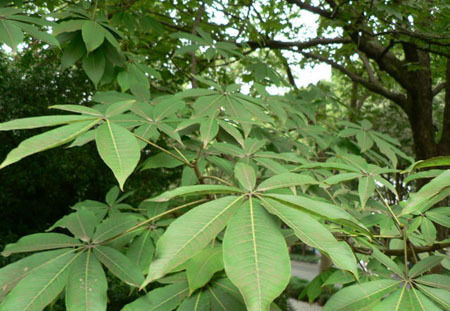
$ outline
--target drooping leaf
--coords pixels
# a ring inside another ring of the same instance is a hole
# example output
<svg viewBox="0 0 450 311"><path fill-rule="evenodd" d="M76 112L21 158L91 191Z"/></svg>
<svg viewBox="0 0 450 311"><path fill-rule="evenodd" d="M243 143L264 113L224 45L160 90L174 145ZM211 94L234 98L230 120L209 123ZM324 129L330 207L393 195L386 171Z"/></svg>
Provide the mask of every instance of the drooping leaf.
<svg viewBox="0 0 450 311"><path fill-rule="evenodd" d="M35 269L18 283L5 299L0 306L1 310L16 311L29 311L42 310L56 298L62 291L66 285L68 277L70 266L78 256L72 252L66 252L63 256L59 256L49 264L40 266L39 268Z"/></svg>
<svg viewBox="0 0 450 311"><path fill-rule="evenodd" d="M18 161L30 155L65 144L69 142L88 130L99 122L99 120L82 121L60 127L35 136L34 136L23 141L14 149L8 154L6 158L0 166L0 169Z"/></svg>
<svg viewBox="0 0 450 311"><path fill-rule="evenodd" d="M82 66L87 75L92 82L93 82L96 87L103 76L105 71L106 62L104 54L101 51L97 50L83 57Z"/></svg>
<svg viewBox="0 0 450 311"><path fill-rule="evenodd" d="M192 196L198 195L213 194L225 194L240 193L240 189L228 186L218 185L195 185L193 186L189 186L179 187L173 190L168 191L156 197L151 199L147 199L146 201L160 202L164 202L168 201L177 197Z"/></svg>
<svg viewBox="0 0 450 311"><path fill-rule="evenodd" d="M395 290L401 282L400 281L383 279L381 280L367 282L346 287L339 291L328 300L324 307L324 311L356 311L360 310L362 306L368 305L373 302L381 298L385 295Z"/></svg>
<svg viewBox="0 0 450 311"><path fill-rule="evenodd" d="M428 286L417 284L418 289L423 293L436 302L440 305L444 307L445 311L450 309L450 298L449 291L444 289L438 288L433 288Z"/></svg>
<svg viewBox="0 0 450 311"><path fill-rule="evenodd" d="M15 50L18 44L19 44L23 41L24 37L22 30L12 21L7 20L2 18L0 21L0 42L2 42L6 44L11 48Z"/></svg>
<svg viewBox="0 0 450 311"><path fill-rule="evenodd" d="M103 160L113 172L122 190L126 180L134 170L138 163L140 158L140 148L136 139L127 129L108 121L96 129L96 138L97 149L100 155Z"/></svg>
<svg viewBox="0 0 450 311"><path fill-rule="evenodd" d="M105 36L105 32L104 28L94 21L88 20L83 23L81 30L83 39L86 45L87 52L91 52L97 48L103 43Z"/></svg>
<svg viewBox="0 0 450 311"><path fill-rule="evenodd" d="M107 282L105 274L101 265L90 249L88 249L81 254L73 263L71 267L67 285L65 297L66 307L68 311L105 311L107 306Z"/></svg>
<svg viewBox="0 0 450 311"><path fill-rule="evenodd" d="M285 240L279 228L271 217L257 201L250 199L240 209L231 220L226 230L223 243L225 270L227 275L230 279L239 289L243 295L248 310L252 311L261 310L268 310L273 300L280 295L289 282L290 276L290 261Z"/></svg>
<svg viewBox="0 0 450 311"><path fill-rule="evenodd" d="M317 184L317 181L309 175L290 173L286 173L282 174L279 174L269 178L260 183L256 190L261 191L266 191L275 189L284 188L295 186L308 185L313 184Z"/></svg>
<svg viewBox="0 0 450 311"><path fill-rule="evenodd" d="M214 118L209 118L205 120L203 120L200 124L200 138L203 142L203 146L206 147L208 143L212 141L216 136L219 130L219 126L217 122Z"/></svg>
<svg viewBox="0 0 450 311"><path fill-rule="evenodd" d="M72 247L81 245L80 241L64 234L58 233L38 233L25 236L21 238L15 243L6 245L6 246L2 253L3 256L8 256L15 253L31 252L43 250L62 248Z"/></svg>
<svg viewBox="0 0 450 311"><path fill-rule="evenodd" d="M123 309L123 311L170 311L176 309L181 302L188 296L189 290L187 282L179 282L167 286L158 288L151 291L146 295L127 305Z"/></svg>
<svg viewBox="0 0 450 311"><path fill-rule="evenodd" d="M337 267L351 272L357 277L357 271L356 260L349 246L344 242L338 242L331 233L321 224L316 220L307 214L299 210L290 207L269 198L264 198L262 201L264 205L269 211L277 216L291 228L292 228L299 239L311 246L319 249L326 253L336 265Z"/></svg>
<svg viewBox="0 0 450 311"><path fill-rule="evenodd" d="M208 282L209 282L213 275L224 268L223 259L222 247L220 246L218 247L210 248L206 248L185 263L186 273L188 280L189 285L190 293L192 293L197 289L202 287Z"/></svg>
<svg viewBox="0 0 450 311"><path fill-rule="evenodd" d="M70 253L74 253L72 249L59 249L50 251L42 252L29 256L10 264L0 269L0 302L8 294L10 290L16 286L18 282L28 275L28 274L42 266L47 265L52 265L54 261L58 260L60 257L65 256Z"/></svg>
<svg viewBox="0 0 450 311"><path fill-rule="evenodd" d="M360 178L358 188L359 195L361 204L361 208L365 208L366 203L369 198L371 197L375 190L375 183L373 178L364 176Z"/></svg>
<svg viewBox="0 0 450 311"><path fill-rule="evenodd" d="M154 246L153 242L151 238L151 230L145 230L142 234L135 239L130 245L127 252L127 255L131 261L135 263L139 267L143 273L147 272L149 266L152 260L154 251Z"/></svg>
<svg viewBox="0 0 450 311"><path fill-rule="evenodd" d="M5 122L0 124L0 131L16 130L21 129L28 129L44 127L53 126L81 121L85 121L92 120L92 117L83 116L77 115L55 115L53 116L43 116L17 119Z"/></svg>
<svg viewBox="0 0 450 311"><path fill-rule="evenodd" d="M129 285L137 287L143 282L144 278L142 273L139 268L128 259L125 255L114 249L110 247L104 246L99 246L94 248L94 253L98 260L104 264L109 270L112 273L124 282Z"/></svg>
<svg viewBox="0 0 450 311"><path fill-rule="evenodd" d="M215 282L206 288L210 296L210 300L211 310L218 311L226 311L230 310L237 311L245 311L247 310L242 297L237 288L231 283L229 279L223 278L215 281Z"/></svg>
<svg viewBox="0 0 450 311"><path fill-rule="evenodd" d="M157 243L155 258L149 269L149 273L145 282L144 286L150 282L161 277L165 274L194 256L210 242L226 225L228 221L234 214L240 206L242 197L227 196L201 205L196 207L174 221L160 238Z"/></svg>

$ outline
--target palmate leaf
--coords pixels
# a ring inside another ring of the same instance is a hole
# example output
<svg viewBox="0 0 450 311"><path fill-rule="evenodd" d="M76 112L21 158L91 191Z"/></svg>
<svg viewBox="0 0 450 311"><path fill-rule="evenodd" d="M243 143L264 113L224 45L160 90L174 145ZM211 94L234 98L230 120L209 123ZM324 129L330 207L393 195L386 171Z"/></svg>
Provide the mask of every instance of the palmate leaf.
<svg viewBox="0 0 450 311"><path fill-rule="evenodd" d="M418 212L423 212L431 206L425 204L430 201L434 198L438 198L440 193L445 191L448 188L450 188L450 170L445 170L440 174L425 185L416 193L411 194L410 199L406 203L406 207L402 210L401 215L405 215ZM445 198L440 198L441 200Z"/></svg>
<svg viewBox="0 0 450 311"><path fill-rule="evenodd" d="M99 246L94 248L94 253L98 260L104 264L110 271L112 273L124 282L129 285L138 287L144 280L143 275L137 266L130 261L126 256L115 249L105 246Z"/></svg>
<svg viewBox="0 0 450 311"><path fill-rule="evenodd" d="M99 222L99 220L95 213L89 210L84 208L80 208L79 210L66 216L59 220L51 227L46 231L50 231L57 227L65 228L69 230L74 236L85 242L89 241L93 235L95 227Z"/></svg>
<svg viewBox="0 0 450 311"><path fill-rule="evenodd" d="M67 282L70 266L81 253L75 254L72 252L68 252L63 255L58 257L49 264L40 266L39 268L35 269L18 283L5 299L0 306L0 310L5 311L29 311L42 310L60 294L64 288Z"/></svg>
<svg viewBox="0 0 450 311"><path fill-rule="evenodd" d="M161 277L194 256L210 242L219 232L223 230L229 220L241 205L242 197L228 196L201 205L196 207L174 221L160 238L157 243L155 258L149 269L149 273L145 282L142 287L146 285L152 281Z"/></svg>
<svg viewBox="0 0 450 311"><path fill-rule="evenodd" d="M53 126L81 121L86 121L94 119L90 116L70 115L52 115L50 116L44 116L25 118L17 119L5 122L0 124L0 131L15 130L26 129L30 129L44 127Z"/></svg>
<svg viewBox="0 0 450 311"><path fill-rule="evenodd" d="M396 291L390 295L381 302L376 305L373 309L373 311L400 311L404 310L413 311L437 311L441 310L422 294L418 291L413 288L409 289L405 285L400 289Z"/></svg>
<svg viewBox="0 0 450 311"><path fill-rule="evenodd" d="M140 268L142 272L147 272L149 266L152 260L155 247L154 246L151 236L151 230L145 230L142 234L135 239L130 245L126 254L127 254L128 258L133 262Z"/></svg>
<svg viewBox="0 0 450 311"><path fill-rule="evenodd" d="M253 190L255 186L256 182L256 174L254 168L249 165L242 162L239 162L235 167L234 174L240 185L245 189L249 191Z"/></svg>
<svg viewBox="0 0 450 311"><path fill-rule="evenodd" d="M312 177L308 175L303 174L287 173L282 173L284 174L279 174L269 178L260 183L256 190L259 191L267 191L275 189L284 188L295 186L308 185L313 184L317 184L317 181Z"/></svg>
<svg viewBox="0 0 450 311"><path fill-rule="evenodd" d="M248 311L268 311L273 300L280 295L289 282L290 276L290 261L285 240L279 228L271 217L256 200L249 199L233 217L226 230L223 243L225 270L227 275L230 279L239 289L243 295Z"/></svg>
<svg viewBox="0 0 450 311"><path fill-rule="evenodd" d="M222 248L221 246L211 248L206 248L185 263L186 273L188 280L189 285L190 293L192 293L197 289L202 287L208 282L209 282L213 275L224 268Z"/></svg>
<svg viewBox="0 0 450 311"><path fill-rule="evenodd" d="M8 256L15 253L33 252L36 251L52 249L72 247L81 245L80 241L64 234L56 233L38 233L22 237L15 243L6 245L6 246L2 253L3 256Z"/></svg>
<svg viewBox="0 0 450 311"><path fill-rule="evenodd" d="M375 281L367 282L350 286L344 288L331 297L324 306L324 311L356 311L360 310L362 306L365 306L381 298L387 294L397 289L401 281L383 279Z"/></svg>
<svg viewBox="0 0 450 311"><path fill-rule="evenodd" d="M207 288L207 292L210 296L210 300L211 310L218 311L227 311L231 310L236 311L245 311L247 310L241 295L236 287L232 284L230 280L226 278L222 278L217 280L209 286Z"/></svg>
<svg viewBox="0 0 450 311"><path fill-rule="evenodd" d="M200 291L192 296L184 300L177 310L178 311L211 311L211 304L210 300L211 298L209 293L205 290L206 291Z"/></svg>
<svg viewBox="0 0 450 311"><path fill-rule="evenodd" d="M96 129L96 136L95 136L98 152L103 160L113 172L122 190L126 180L134 170L138 163L140 158L140 148L136 138L126 129L114 123L108 121Z"/></svg>
<svg viewBox="0 0 450 311"><path fill-rule="evenodd" d="M3 299L16 284L30 273L36 269L42 266L47 265L52 265L54 261L58 260L61 256L65 256L70 253L73 253L74 250L70 249L61 249L44 252L41 252L24 258L6 266L0 269L0 303Z"/></svg>
<svg viewBox="0 0 450 311"><path fill-rule="evenodd" d="M60 127L32 137L23 141L14 149L8 154L6 158L0 166L0 169L18 161L30 155L68 143L97 124L100 120L96 118L95 120L85 121L81 121Z"/></svg>
<svg viewBox="0 0 450 311"><path fill-rule="evenodd" d="M297 237L305 243L313 247L320 249L330 256L331 260L340 268L352 272L357 277L357 271L356 260L349 246L344 242L338 242L331 233L323 225L306 213L290 207L269 198L263 198L262 202L269 212L274 214L282 220L287 225L294 230Z"/></svg>
<svg viewBox="0 0 450 311"><path fill-rule="evenodd" d="M176 283L152 290L146 295L127 305L123 309L123 311L170 311L175 309L189 294L189 290L187 282L178 282Z"/></svg>
<svg viewBox="0 0 450 311"><path fill-rule="evenodd" d="M167 191L160 195L152 199L148 199L145 201L161 202L165 202L178 197L192 196L210 194L229 194L241 192L241 190L237 188L228 186L218 185L195 185L189 186L179 187L173 190Z"/></svg>
<svg viewBox="0 0 450 311"><path fill-rule="evenodd" d="M67 285L65 299L67 311L105 311L107 306L107 282L105 274L101 265L90 249L83 252L73 263L71 267Z"/></svg>
<svg viewBox="0 0 450 311"><path fill-rule="evenodd" d="M417 284L418 289L427 296L440 305L444 307L445 310L450 310L450 298L449 291L444 289L438 288L433 288L428 286Z"/></svg>
<svg viewBox="0 0 450 311"><path fill-rule="evenodd" d="M438 288L442 288L450 291L450 276L442 274L429 274L415 279L415 281L425 285Z"/></svg>

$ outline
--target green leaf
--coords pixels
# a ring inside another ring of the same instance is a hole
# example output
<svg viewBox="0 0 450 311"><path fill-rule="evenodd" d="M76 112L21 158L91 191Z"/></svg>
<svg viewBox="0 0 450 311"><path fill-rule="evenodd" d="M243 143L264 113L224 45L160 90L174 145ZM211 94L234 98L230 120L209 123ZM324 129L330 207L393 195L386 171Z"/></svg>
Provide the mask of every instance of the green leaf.
<svg viewBox="0 0 450 311"><path fill-rule="evenodd" d="M120 234L135 226L139 223L140 218L136 215L130 214L122 214L118 213L104 220L101 224L97 226L95 233L92 239L94 243L99 243L104 242L119 235Z"/></svg>
<svg viewBox="0 0 450 311"><path fill-rule="evenodd" d="M88 20L84 22L82 28L81 27L82 32L82 36L84 41L86 45L86 48L88 52L92 52L102 44L105 38L105 32L104 28L94 21Z"/></svg>
<svg viewBox="0 0 450 311"><path fill-rule="evenodd" d="M129 247L127 253L128 258L133 262L140 268L143 273L147 272L149 266L150 266L153 256L155 246L154 248L153 242L151 238L151 230L146 230L132 242Z"/></svg>
<svg viewBox="0 0 450 311"><path fill-rule="evenodd" d="M408 289L407 286L403 286L402 289L397 290L386 298L380 303L376 305L373 311L384 311L389 310L400 311L404 310L413 311L417 311L440 310L432 302L422 295L417 295L416 289Z"/></svg>
<svg viewBox="0 0 450 311"><path fill-rule="evenodd" d="M134 135L124 128L108 121L96 129L96 139L97 149L102 159L113 172L122 190L126 180L134 170L138 163L140 158L140 147Z"/></svg>
<svg viewBox="0 0 450 311"><path fill-rule="evenodd" d="M223 259L222 247L220 246L218 247L210 248L206 248L185 263L186 273L188 280L190 292L191 294L197 289L202 287L209 282L213 275L224 268Z"/></svg>
<svg viewBox="0 0 450 311"><path fill-rule="evenodd" d="M400 281L383 279L349 286L344 288L331 297L324 306L324 311L357 311L361 309L361 306L365 306L381 298L385 295L395 290L401 282Z"/></svg>
<svg viewBox="0 0 450 311"><path fill-rule="evenodd" d="M426 242L430 245L434 243L436 240L437 235L437 231L434 225L430 220L426 218L422 218L422 221L420 226L422 234L422 236Z"/></svg>
<svg viewBox="0 0 450 311"><path fill-rule="evenodd" d="M56 24L53 28L53 32L55 36L61 33L68 32L72 32L80 30L85 22L85 20L81 19L75 19L73 20L66 21Z"/></svg>
<svg viewBox="0 0 450 311"><path fill-rule="evenodd" d="M211 311L210 298L210 294L206 291L199 291L199 292L192 296L184 300L177 310L178 311Z"/></svg>
<svg viewBox="0 0 450 311"><path fill-rule="evenodd" d="M322 286L338 284L345 284L350 283L355 281L355 277L350 273L346 271L341 270L337 270L330 275L322 285Z"/></svg>
<svg viewBox="0 0 450 311"><path fill-rule="evenodd" d="M282 220L287 225L294 230L297 237L305 243L311 246L319 249L326 253L336 265L339 268L352 272L356 277L358 276L356 260L349 246L344 242L338 242L332 234L321 224L309 215L297 209L292 208L269 198L264 198L261 200L270 213L274 214Z"/></svg>
<svg viewBox="0 0 450 311"><path fill-rule="evenodd" d="M50 251L37 253L19 260L4 267L0 268L0 302L9 292L9 291L17 285L17 283L33 271L43 266L47 265L51 265L61 257L74 252L74 249L59 249Z"/></svg>
<svg viewBox="0 0 450 311"><path fill-rule="evenodd" d="M30 155L65 144L69 142L88 130L99 122L99 120L89 121L82 121L60 127L35 136L34 136L23 141L14 149L8 154L6 158L0 166L0 169L18 161Z"/></svg>
<svg viewBox="0 0 450 311"><path fill-rule="evenodd" d="M52 35L44 31L41 31L36 27L30 24L19 22L16 23L17 27L18 26L24 31L36 39L40 40L49 44L55 46L59 48L60 46L59 41Z"/></svg>
<svg viewBox="0 0 450 311"><path fill-rule="evenodd" d="M404 272L391 258L380 251L375 246L363 239L359 239L360 243L361 242L372 249L372 253L371 255L377 260L384 265L393 272L400 276L404 276Z"/></svg>
<svg viewBox="0 0 450 311"><path fill-rule="evenodd" d="M99 111L89 107L81 105L54 105L49 107L49 109L56 109L60 110L73 112L80 113L97 117L103 117L102 113Z"/></svg>
<svg viewBox="0 0 450 311"><path fill-rule="evenodd" d="M91 249L86 250L73 263L70 270L70 274L67 285L65 297L66 307L68 311L105 311L107 307L107 288L108 286L105 274L101 265L93 254Z"/></svg>
<svg viewBox="0 0 450 311"><path fill-rule="evenodd" d="M285 240L279 228L271 217L258 202L250 198L232 218L226 230L223 243L225 270L227 275L243 294L247 309L251 311L268 310L273 300L281 294L289 282L290 278L290 261Z"/></svg>
<svg viewBox="0 0 450 311"><path fill-rule="evenodd" d="M110 272L116 276L128 285L138 287L142 283L144 279L143 275L137 266L130 261L125 255L114 249L110 247L104 246L98 246L94 248L94 253L98 260L104 264L108 268Z"/></svg>
<svg viewBox="0 0 450 311"><path fill-rule="evenodd" d="M356 224L358 224L357 220L343 209L335 205L321 201L312 199L306 197L300 196L278 194L274 194L266 194L265 196L282 202L287 205L291 205L304 211L323 218L336 221L343 220Z"/></svg>
<svg viewBox="0 0 450 311"><path fill-rule="evenodd" d="M438 288L434 288L418 284L417 285L418 289L423 293L439 304L443 306L446 310L450 310L450 296L448 290Z"/></svg>
<svg viewBox="0 0 450 311"><path fill-rule="evenodd" d="M79 241L76 239L60 233L38 233L25 236L21 238L15 243L6 245L2 253L3 256L8 256L15 253L31 252L51 249L72 247L81 245Z"/></svg>
<svg viewBox="0 0 450 311"><path fill-rule="evenodd" d="M406 178L404 180L405 183L408 183L414 180L424 178L433 178L437 176L444 171L437 169L431 170L423 171L415 173L410 175Z"/></svg>
<svg viewBox="0 0 450 311"><path fill-rule="evenodd" d="M82 65L83 68L90 80L91 80L96 87L103 76L105 69L106 63L104 55L101 51L97 50L97 51L91 53L87 55L83 58Z"/></svg>
<svg viewBox="0 0 450 311"><path fill-rule="evenodd" d="M57 227L65 228L69 230L74 236L85 242L89 242L93 234L95 227L99 221L95 213L84 208L82 208L77 211L66 216L59 220L51 227L46 231L50 231Z"/></svg>
<svg viewBox="0 0 450 311"><path fill-rule="evenodd" d="M429 256L425 258L416 263L409 271L409 276L412 278L417 276L423 273L428 271L435 266L441 262L445 257L446 256Z"/></svg>
<svg viewBox="0 0 450 311"><path fill-rule="evenodd" d="M188 296L189 292L188 287L186 282L181 282L173 284L167 286L158 288L151 291L146 295L127 305L123 309L123 311L169 311L173 310Z"/></svg>
<svg viewBox="0 0 450 311"><path fill-rule="evenodd" d="M424 285L430 286L438 288L442 288L448 290L450 290L450 277L449 275L439 274L428 274L415 279L415 281L420 283Z"/></svg>
<svg viewBox="0 0 450 311"><path fill-rule="evenodd" d="M24 41L24 36L22 30L18 27L16 23L2 18L1 20L0 18L0 42L2 42L6 44L14 50L16 49L17 45Z"/></svg>
<svg viewBox="0 0 450 311"><path fill-rule="evenodd" d="M63 70L72 66L86 54L86 50L83 43L81 36L77 36L72 40L71 40L67 47L64 48L64 51L62 56L61 57L61 62L62 68Z"/></svg>
<svg viewBox="0 0 450 311"><path fill-rule="evenodd" d="M157 104L154 108L153 112L155 121L159 121L164 119L170 116L174 116L175 113L185 107L185 103L182 101L174 97L170 97L168 98L163 100Z"/></svg>
<svg viewBox="0 0 450 311"><path fill-rule="evenodd" d="M160 202L164 202L168 201L177 197L192 196L210 194L230 194L234 193L241 192L238 188L228 186L216 185L195 185L193 186L189 186L179 187L173 190L168 191L156 197L151 199L147 199L146 201Z"/></svg>
<svg viewBox="0 0 450 311"><path fill-rule="evenodd" d="M1 309L11 311L27 311L42 310L56 298L62 291L67 283L68 275L68 271L72 263L80 254L76 255L72 252L67 252L62 256L58 256L56 260L52 260L51 264L43 265L35 269L18 283L1 304Z"/></svg>
<svg viewBox="0 0 450 311"><path fill-rule="evenodd" d="M366 176L359 178L359 182L358 189L361 205L361 209L362 207L364 210L367 201L374 192L375 190L375 183L373 178L371 177L364 177Z"/></svg>
<svg viewBox="0 0 450 311"><path fill-rule="evenodd" d="M91 117L76 115L56 115L52 116L44 116L25 118L17 119L5 122L0 124L0 131L16 130L25 129L30 129L43 127L47 127L70 123L75 123L80 121L84 121L93 120L93 118Z"/></svg>
<svg viewBox="0 0 450 311"><path fill-rule="evenodd" d="M410 199L406 203L406 207L402 210L401 215L405 215L417 212L423 212L423 204L429 201L434 197L438 196L440 192L442 192L446 188L450 187L450 170L446 170L439 175L421 188L418 192L410 195Z"/></svg>
<svg viewBox="0 0 450 311"><path fill-rule="evenodd" d="M206 287L210 296L211 310L218 311L231 311L229 310L238 311L245 311L247 310L243 301L242 297L236 287L231 283L229 279L222 278L216 281L210 286Z"/></svg>
<svg viewBox="0 0 450 311"><path fill-rule="evenodd" d="M357 143L361 150L361 152L364 152L368 150L372 147L374 142L370 135L367 131L358 131L358 132L356 135Z"/></svg>
<svg viewBox="0 0 450 311"><path fill-rule="evenodd" d="M281 188L285 188L295 186L308 185L313 184L317 184L317 181L309 175L305 175L292 173L282 173L284 174L279 174L269 178L265 180L257 187L256 191L266 191Z"/></svg>
<svg viewBox="0 0 450 311"><path fill-rule="evenodd" d="M324 180L324 183L330 185L338 184L339 183L361 177L362 175L359 173L340 173L342 174L333 175Z"/></svg>
<svg viewBox="0 0 450 311"><path fill-rule="evenodd" d="M440 157L435 157L425 160L419 161L414 165L414 169L418 169L431 167L446 166L450 166L450 156L438 156Z"/></svg>
<svg viewBox="0 0 450 311"><path fill-rule="evenodd" d="M213 140L216 136L219 130L219 127L217 121L213 118L208 118L210 119L203 120L200 124L200 138L203 143L204 149L208 144L209 142Z"/></svg>
<svg viewBox="0 0 450 311"><path fill-rule="evenodd" d="M170 271L194 256L202 249L223 230L229 220L234 214L241 204L242 197L228 196L200 205L189 211L174 221L160 238L157 243L155 258L150 267L148 276L143 286L163 276Z"/></svg>
<svg viewBox="0 0 450 311"><path fill-rule="evenodd" d="M148 158L143 162L142 166L142 170L148 169L159 168L173 168L181 166L185 163L181 161L164 152L161 152L157 154ZM183 155L190 161L195 158L196 154L192 152L183 152ZM168 150L172 152L176 154L176 150Z"/></svg>
<svg viewBox="0 0 450 311"><path fill-rule="evenodd" d="M249 191L253 190L255 186L256 182L256 174L254 168L249 165L242 162L238 162L240 163L237 163L234 170L234 174L240 185L245 189Z"/></svg>

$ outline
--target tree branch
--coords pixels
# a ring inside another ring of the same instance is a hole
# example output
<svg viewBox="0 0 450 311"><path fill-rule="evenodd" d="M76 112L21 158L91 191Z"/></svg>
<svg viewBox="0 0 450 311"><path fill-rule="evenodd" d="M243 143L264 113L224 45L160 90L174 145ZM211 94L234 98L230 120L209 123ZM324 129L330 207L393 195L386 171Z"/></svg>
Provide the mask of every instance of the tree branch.
<svg viewBox="0 0 450 311"><path fill-rule="evenodd" d="M396 93L385 88L379 84L364 79L360 76L351 71L345 67L325 57L311 53L307 52L300 51L301 54L308 58L315 59L328 64L334 68L340 71L349 77L353 81L359 83L368 89L389 99L401 106L404 106L406 103L406 96L400 93Z"/></svg>
<svg viewBox="0 0 450 311"><path fill-rule="evenodd" d="M328 11L315 6L313 6L304 2L300 0L287 0L288 3L294 4L303 9L313 13L318 14L321 16L328 18L333 18L334 14L334 11Z"/></svg>
<svg viewBox="0 0 450 311"><path fill-rule="evenodd" d="M433 97L440 93L442 90L446 88L447 82L443 82L439 84L432 90L432 93Z"/></svg>
<svg viewBox="0 0 450 311"><path fill-rule="evenodd" d="M259 41L248 41L238 45L242 46L246 45L253 49L261 48L282 49L291 49L295 47L299 50L314 47L318 45L339 44L350 43L351 41L350 39L340 38L315 38L308 41L299 41L291 42L275 40L270 40L270 39Z"/></svg>
<svg viewBox="0 0 450 311"><path fill-rule="evenodd" d="M408 255L412 255L414 251L416 254L420 253L436 251L444 249L450 246L450 243L435 243L435 244L428 246L412 246L411 244L411 249L407 250ZM403 256L405 252L404 249L381 249L380 251L389 256ZM372 249L360 247L352 246L354 245L349 244L354 252L365 254L369 255L372 254Z"/></svg>

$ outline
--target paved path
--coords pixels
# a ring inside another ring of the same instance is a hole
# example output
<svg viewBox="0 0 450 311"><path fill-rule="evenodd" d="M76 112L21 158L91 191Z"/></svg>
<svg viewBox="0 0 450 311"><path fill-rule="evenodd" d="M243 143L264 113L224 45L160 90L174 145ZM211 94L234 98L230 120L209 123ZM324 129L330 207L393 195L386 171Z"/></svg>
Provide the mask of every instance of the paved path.
<svg viewBox="0 0 450 311"><path fill-rule="evenodd" d="M307 280L311 280L319 274L319 264L314 264L292 261L291 262L291 275L299 277ZM296 311L321 311L323 308L315 304L311 305L307 303L290 298L289 303L293 306Z"/></svg>

